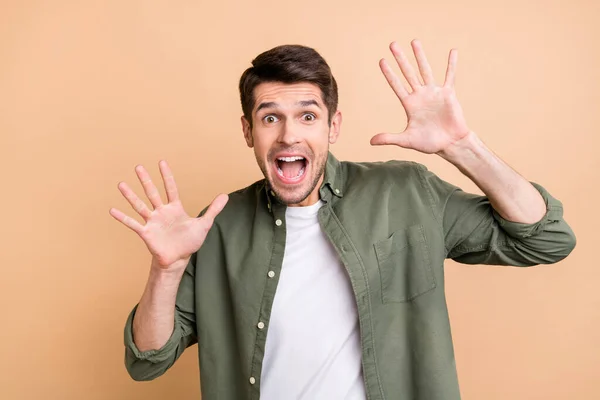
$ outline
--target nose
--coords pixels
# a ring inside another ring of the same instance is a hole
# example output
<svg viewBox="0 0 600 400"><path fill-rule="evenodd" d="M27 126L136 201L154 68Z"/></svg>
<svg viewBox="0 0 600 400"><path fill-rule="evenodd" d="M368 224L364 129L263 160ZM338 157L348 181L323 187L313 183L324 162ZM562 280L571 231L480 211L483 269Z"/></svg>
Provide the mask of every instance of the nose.
<svg viewBox="0 0 600 400"><path fill-rule="evenodd" d="M300 142L300 134L297 127L295 127L293 121L287 120L285 124L282 124L281 130L278 138L278 142L287 146L291 146L295 144Z"/></svg>

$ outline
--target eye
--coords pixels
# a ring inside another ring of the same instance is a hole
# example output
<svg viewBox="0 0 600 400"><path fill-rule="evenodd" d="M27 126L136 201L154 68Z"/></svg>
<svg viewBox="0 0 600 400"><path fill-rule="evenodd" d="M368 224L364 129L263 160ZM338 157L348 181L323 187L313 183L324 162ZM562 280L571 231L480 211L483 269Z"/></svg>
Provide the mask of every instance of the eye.
<svg viewBox="0 0 600 400"><path fill-rule="evenodd" d="M263 120L265 123L270 124L277 122L279 120L276 116L272 115L268 115L264 117Z"/></svg>
<svg viewBox="0 0 600 400"><path fill-rule="evenodd" d="M302 118L304 121L311 122L315 120L316 118L317 117L313 114L311 113L307 113L303 115Z"/></svg>

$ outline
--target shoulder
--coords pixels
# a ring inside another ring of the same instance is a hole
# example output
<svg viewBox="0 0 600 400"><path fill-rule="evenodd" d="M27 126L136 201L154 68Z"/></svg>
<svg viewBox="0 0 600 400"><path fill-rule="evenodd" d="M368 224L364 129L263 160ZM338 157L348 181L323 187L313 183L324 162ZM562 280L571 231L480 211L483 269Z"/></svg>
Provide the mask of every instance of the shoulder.
<svg viewBox="0 0 600 400"><path fill-rule="evenodd" d="M411 182L418 183L423 177L423 173L428 169L423 165L414 161L400 160L388 160L390 161L366 162L350 162L346 161L342 162L349 184L365 179L369 182L392 183L402 182L405 183Z"/></svg>
<svg viewBox="0 0 600 400"><path fill-rule="evenodd" d="M425 196L435 203L444 202L449 195L460 188L442 179L438 175L422 164L417 162L404 160L391 160L383 162L343 162L345 170L347 191L350 189L365 190L363 189L376 190L386 189L387 192L396 194L406 192L413 192Z"/></svg>
<svg viewBox="0 0 600 400"><path fill-rule="evenodd" d="M255 182L250 185L245 187L229 193L229 199L228 205L230 208L234 208L251 205L255 205L258 200L260 196L264 195L264 192L266 183L264 179L262 179Z"/></svg>

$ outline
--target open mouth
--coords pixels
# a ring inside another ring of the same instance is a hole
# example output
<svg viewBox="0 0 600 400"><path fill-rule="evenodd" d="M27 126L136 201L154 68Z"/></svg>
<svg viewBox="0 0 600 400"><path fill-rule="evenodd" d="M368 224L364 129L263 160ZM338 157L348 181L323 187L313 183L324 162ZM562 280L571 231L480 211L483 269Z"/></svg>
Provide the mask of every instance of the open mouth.
<svg viewBox="0 0 600 400"><path fill-rule="evenodd" d="M277 157L275 161L276 168L278 177L285 183L295 183L301 180L304 176L307 168L308 162L304 157L300 156L286 156L284 157Z"/></svg>

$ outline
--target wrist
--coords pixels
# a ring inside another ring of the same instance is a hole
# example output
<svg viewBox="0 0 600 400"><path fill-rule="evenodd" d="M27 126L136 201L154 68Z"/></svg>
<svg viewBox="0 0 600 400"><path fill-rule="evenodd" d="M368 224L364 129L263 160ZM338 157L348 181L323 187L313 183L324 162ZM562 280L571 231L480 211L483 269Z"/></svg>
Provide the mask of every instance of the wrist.
<svg viewBox="0 0 600 400"><path fill-rule="evenodd" d="M179 272L185 269L189 263L190 257L184 259L180 259L176 261L169 264L165 264L160 262L156 257L153 257L151 263L151 269L161 273L166 273Z"/></svg>
<svg viewBox="0 0 600 400"><path fill-rule="evenodd" d="M155 282L161 285L168 285L172 283L176 283L178 285L182 278L190 259L180 260L167 266L161 265L157 260L153 258L152 261L150 271L149 281Z"/></svg>
<svg viewBox="0 0 600 400"><path fill-rule="evenodd" d="M462 170L469 164L481 157L484 147L483 143L473 131L469 131L464 137L448 146L436 154L438 155L447 161L451 163L461 170Z"/></svg>

